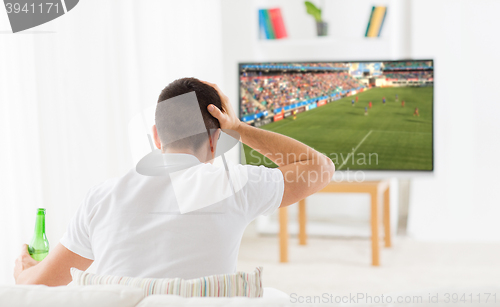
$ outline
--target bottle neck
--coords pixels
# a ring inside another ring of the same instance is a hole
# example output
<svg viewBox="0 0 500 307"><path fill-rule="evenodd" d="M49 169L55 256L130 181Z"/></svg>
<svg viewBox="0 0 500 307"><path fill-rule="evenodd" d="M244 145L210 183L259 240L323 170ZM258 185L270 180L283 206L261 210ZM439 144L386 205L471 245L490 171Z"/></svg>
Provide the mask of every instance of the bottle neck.
<svg viewBox="0 0 500 307"><path fill-rule="evenodd" d="M37 214L35 228L35 235L43 235L45 232L45 215L43 214Z"/></svg>

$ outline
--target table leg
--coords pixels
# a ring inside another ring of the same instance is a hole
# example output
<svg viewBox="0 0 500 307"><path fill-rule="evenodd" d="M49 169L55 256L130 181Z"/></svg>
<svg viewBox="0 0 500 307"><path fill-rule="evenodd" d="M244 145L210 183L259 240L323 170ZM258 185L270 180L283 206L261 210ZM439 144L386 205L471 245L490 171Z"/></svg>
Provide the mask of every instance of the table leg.
<svg viewBox="0 0 500 307"><path fill-rule="evenodd" d="M378 208L378 200L379 196L377 192L370 193L371 197L371 231L372 239L371 237L372 243L372 266L380 266L379 257L379 241Z"/></svg>
<svg viewBox="0 0 500 307"><path fill-rule="evenodd" d="M390 210L390 200L389 196L390 192L390 188L388 186L384 193L384 218L383 216L384 221L384 225L385 237L384 236L385 242L385 247L391 247L391 239Z"/></svg>
<svg viewBox="0 0 500 307"><path fill-rule="evenodd" d="M299 212L298 218L299 226L299 245L306 245L307 234L306 233L306 201L307 200L303 199L299 201L299 208L298 206Z"/></svg>
<svg viewBox="0 0 500 307"><path fill-rule="evenodd" d="M288 220L287 207L282 207L284 208L280 208L279 216L280 232L279 236L280 244L280 262L284 263L289 261L288 260Z"/></svg>

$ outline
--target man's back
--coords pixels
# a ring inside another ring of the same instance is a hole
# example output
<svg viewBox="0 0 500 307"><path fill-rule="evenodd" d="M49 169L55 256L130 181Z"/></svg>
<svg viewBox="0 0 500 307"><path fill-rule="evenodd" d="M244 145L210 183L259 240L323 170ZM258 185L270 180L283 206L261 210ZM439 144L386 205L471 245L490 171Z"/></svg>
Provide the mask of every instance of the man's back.
<svg viewBox="0 0 500 307"><path fill-rule="evenodd" d="M198 184L217 177L216 173L225 173L224 168L210 164L199 164L190 169L190 180L182 180L184 187L179 187L177 182L173 183L170 176L144 176L132 170L122 177L106 181L91 190L75 216L61 242L68 249L86 258L95 259L96 273L120 276L165 278L183 278L187 279L216 274L235 273L238 252L243 231L251 221L261 214L269 214L279 207L282 198L284 186L282 173L276 169L237 165L231 167L232 181L237 182L244 176L246 182L237 193L200 209L182 214L176 194L177 189L189 190L194 194L207 192L207 186L202 187ZM211 181L209 185L211 190L224 183ZM193 159L191 155L173 154L184 159Z"/></svg>

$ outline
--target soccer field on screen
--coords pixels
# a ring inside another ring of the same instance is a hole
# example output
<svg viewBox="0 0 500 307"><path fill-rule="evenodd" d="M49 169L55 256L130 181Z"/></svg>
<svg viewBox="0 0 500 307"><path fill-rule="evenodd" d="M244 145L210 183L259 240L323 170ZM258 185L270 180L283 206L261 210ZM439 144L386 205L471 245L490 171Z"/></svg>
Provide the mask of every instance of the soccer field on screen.
<svg viewBox="0 0 500 307"><path fill-rule="evenodd" d="M374 88L350 97L346 97L309 111L297 114L296 120L291 116L280 121L271 123L261 128L289 136L308 145L330 157L335 164L337 170L432 170L433 146L432 121L433 87L401 87L397 88ZM246 163L256 165L276 166L272 162L245 145L244 149ZM369 106L371 100L373 108L369 108L366 116L364 108ZM357 95L359 100L352 106L351 102ZM418 107L419 117L413 114ZM386 104L382 102L382 97L386 97ZM405 103L404 108L402 104L403 99ZM396 102L396 93L399 98Z"/></svg>

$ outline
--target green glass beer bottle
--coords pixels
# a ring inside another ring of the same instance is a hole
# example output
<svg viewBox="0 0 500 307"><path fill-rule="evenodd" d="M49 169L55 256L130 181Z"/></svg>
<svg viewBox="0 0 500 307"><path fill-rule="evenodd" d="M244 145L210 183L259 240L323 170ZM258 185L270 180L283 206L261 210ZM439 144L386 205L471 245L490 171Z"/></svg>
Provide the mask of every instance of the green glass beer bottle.
<svg viewBox="0 0 500 307"><path fill-rule="evenodd" d="M37 261L41 261L48 255L49 249L49 243L45 233L45 216L46 210L43 208L38 208L37 211L36 221L34 234L28 248L29 252L33 259Z"/></svg>

